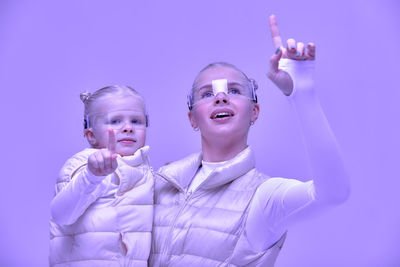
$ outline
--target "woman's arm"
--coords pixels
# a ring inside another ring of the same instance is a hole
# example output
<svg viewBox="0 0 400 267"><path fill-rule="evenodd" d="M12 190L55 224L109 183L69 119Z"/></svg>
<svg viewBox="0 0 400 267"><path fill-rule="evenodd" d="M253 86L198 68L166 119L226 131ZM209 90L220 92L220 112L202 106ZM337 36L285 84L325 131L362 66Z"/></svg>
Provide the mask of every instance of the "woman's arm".
<svg viewBox="0 0 400 267"><path fill-rule="evenodd" d="M348 174L345 169L337 142L321 107L314 90L313 74L315 61L315 44L309 43L306 50L303 43L297 43L292 39L288 40L285 49L282 44L275 17L273 14L270 18L271 33L276 51L271 58L268 76L289 99L295 110L303 137L312 171L312 180L306 183L294 180L282 179L276 179L266 182L259 187L252 202L246 226L247 236L254 249L260 251L264 250L277 241L286 230L287 225L308 217L330 206L340 204L348 198L350 190Z"/></svg>
<svg viewBox="0 0 400 267"><path fill-rule="evenodd" d="M282 47L282 42L279 33L275 17L273 14L270 18L270 25L272 38L277 52L271 57L270 64L270 69L268 76L279 88L282 92L288 96L296 112L306 148L313 175L313 180L315 192L315 201L324 204L337 204L341 203L347 199L350 191L349 178L344 166L339 148L336 140L318 100L314 90L313 73L315 61L315 46L311 43L308 44L306 50L303 43L297 42L297 45L293 39L288 39L286 48ZM286 205L295 206L296 196L291 197L291 192L289 189L285 199Z"/></svg>

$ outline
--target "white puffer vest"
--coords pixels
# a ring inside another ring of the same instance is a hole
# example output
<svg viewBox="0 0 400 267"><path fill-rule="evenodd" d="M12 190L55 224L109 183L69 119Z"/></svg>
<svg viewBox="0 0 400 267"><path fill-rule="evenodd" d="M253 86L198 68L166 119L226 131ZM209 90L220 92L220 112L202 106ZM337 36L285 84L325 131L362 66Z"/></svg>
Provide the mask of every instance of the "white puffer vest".
<svg viewBox="0 0 400 267"><path fill-rule="evenodd" d="M251 202L258 186L269 178L255 169L254 155L248 147L227 164L214 170L198 188L191 195L185 192L201 163L202 154L196 154L162 167L159 172L160 177L156 177L155 198L155 211L152 248L150 259L150 266L192 266L273 266L277 256L284 242L285 235L269 248L261 252L253 250L246 237L245 226Z"/></svg>
<svg viewBox="0 0 400 267"><path fill-rule="evenodd" d="M94 202L90 205L82 216L74 223L70 225L59 225L50 219L50 266L72 266L76 267L85 266L148 266L148 260L151 244L151 236L153 216L154 184L154 177L147 159L148 147L144 147L136 152L134 156L118 157L118 169L102 181L106 189L111 180L113 175L117 175L119 180L118 190L113 195L106 191ZM89 155L95 151L94 149L85 149L68 160L62 169L56 185L56 192L60 191L72 178L77 171L86 166Z"/></svg>

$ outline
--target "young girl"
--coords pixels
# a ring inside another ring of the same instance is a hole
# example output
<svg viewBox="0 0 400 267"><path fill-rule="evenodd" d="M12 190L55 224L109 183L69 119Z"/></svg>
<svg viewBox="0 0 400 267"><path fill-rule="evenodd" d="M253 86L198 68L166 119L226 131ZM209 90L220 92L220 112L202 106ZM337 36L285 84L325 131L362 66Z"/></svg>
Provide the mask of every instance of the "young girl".
<svg viewBox="0 0 400 267"><path fill-rule="evenodd" d="M200 130L202 151L162 167L156 180L155 193L155 210L152 251L150 258L150 266L203 266L273 266L285 239L288 227L306 216L310 216L317 210L341 203L348 197L349 191L348 177L343 165L335 139L326 120L313 89L312 71L315 57L315 47L311 42L305 50L305 44L289 39L284 49L278 30L275 17L271 15L270 22L276 52L271 58L268 76L284 94L289 96L298 116L314 176L308 182L276 177L270 177L258 171L255 167L254 153L247 144L248 132L259 116L259 106L255 92L257 85L235 66L227 63L215 63L207 66L196 76L189 98L189 120L195 130Z"/></svg>
<svg viewBox="0 0 400 267"><path fill-rule="evenodd" d="M147 154L149 149L145 144L147 121L145 106L143 99L135 90L127 86L110 86L100 89L93 94L87 93L82 93L81 98L84 103L84 133L91 147L83 150L69 159L61 169L56 185L56 194L51 203L50 239L50 266L146 266L150 251L153 214L153 177Z"/></svg>

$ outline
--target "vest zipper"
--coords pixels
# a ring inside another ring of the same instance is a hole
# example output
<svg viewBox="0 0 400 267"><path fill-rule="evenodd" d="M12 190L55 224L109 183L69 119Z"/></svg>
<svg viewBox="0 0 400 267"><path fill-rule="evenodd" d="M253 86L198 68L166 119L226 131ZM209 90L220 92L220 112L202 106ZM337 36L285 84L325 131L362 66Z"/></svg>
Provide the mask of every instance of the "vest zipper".
<svg viewBox="0 0 400 267"><path fill-rule="evenodd" d="M183 204L179 210L176 214L173 219L173 223L168 232L167 237L162 247L161 258L161 262L165 262L166 263L160 265L160 267L168 266L167 264L170 258L167 247L169 247L165 244L170 244L171 242L172 237L172 233L175 227L177 218L179 217L189 202L192 198L195 192L199 191L198 190L206 180L210 178L210 177L213 172L211 172L203 182L196 188L192 191L185 191L183 188L169 180L168 178L161 174L158 174L168 182L172 182L175 186L184 196L185 200ZM167 261L163 260L169 257Z"/></svg>
<svg viewBox="0 0 400 267"><path fill-rule="evenodd" d="M163 243L162 258L163 259L167 257L168 257L168 261L165 260L165 265L161 265L164 266L168 266L167 264L169 260L170 256L168 252L168 246L165 244L170 244L171 242L172 237L172 233L175 227L177 219L185 208L191 199L193 195L194 192L187 192L181 191L184 195L185 193L185 200L183 204L180 208L179 210L174 217L172 226L170 228L167 237L164 244ZM160 261L163 262L163 261L164 260Z"/></svg>

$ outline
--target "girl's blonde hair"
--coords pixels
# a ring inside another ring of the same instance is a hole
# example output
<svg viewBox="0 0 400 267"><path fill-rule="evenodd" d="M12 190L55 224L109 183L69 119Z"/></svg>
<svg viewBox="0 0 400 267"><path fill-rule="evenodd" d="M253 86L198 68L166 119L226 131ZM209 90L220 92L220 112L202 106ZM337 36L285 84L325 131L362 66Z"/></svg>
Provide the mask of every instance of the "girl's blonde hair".
<svg viewBox="0 0 400 267"><path fill-rule="evenodd" d="M126 96L135 96L140 98L143 105L143 111L146 117L146 126L148 126L148 116L146 112L146 108L145 103L143 98L136 90L129 86L123 85L114 85L112 86L107 86L99 89L93 93L87 92L87 91L80 94L80 98L84 104L84 129L88 128L91 111L93 104L99 99L107 95Z"/></svg>

